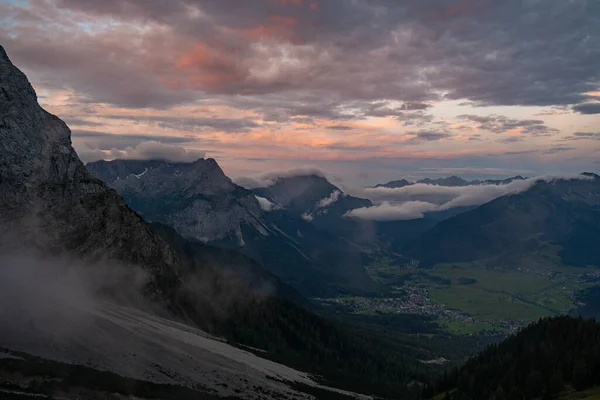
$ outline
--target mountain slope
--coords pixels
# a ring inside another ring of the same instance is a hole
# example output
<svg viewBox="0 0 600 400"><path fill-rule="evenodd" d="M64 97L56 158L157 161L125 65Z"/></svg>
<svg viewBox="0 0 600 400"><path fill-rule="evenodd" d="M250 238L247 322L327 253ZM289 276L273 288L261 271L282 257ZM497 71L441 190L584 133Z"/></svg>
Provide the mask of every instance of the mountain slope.
<svg viewBox="0 0 600 400"><path fill-rule="evenodd" d="M600 241L600 177L592 174L578 179L556 179L548 181L540 180L529 189L521 193L503 196L472 210L441 222L423 234L419 248L419 257L426 263L469 261L501 256L505 258L504 263L510 263L511 259L527 252L537 250L541 242L561 247L559 254L564 263L579 265L593 264L600 265L600 250L592 244Z"/></svg>
<svg viewBox="0 0 600 400"><path fill-rule="evenodd" d="M449 400L460 399L549 399L556 398L558 394L569 387L581 391L600 384L600 324L593 320L576 319L569 317L558 317L540 320L499 344L491 346L483 352L470 360L461 368L450 373L433 391L448 394L444 397Z"/></svg>
<svg viewBox="0 0 600 400"><path fill-rule="evenodd" d="M254 193L231 182L213 159L201 159L191 163L172 163L160 160L128 160L100 161L88 164L87 168L121 194L129 206L149 220L170 226L187 239L239 251L256 259L283 280L310 296L333 296L344 290L362 293L378 289L364 271L362 253L334 234L318 229L313 222L301 217L309 205L314 207L323 197L342 193L323 178L291 180L305 184L297 186L290 181L281 182L268 200L279 205L267 211L262 209ZM354 200L345 198L339 199L342 209L330 216L333 224L342 225L348 222L340 216ZM330 207L320 207L320 211L336 210L337 203L333 201Z"/></svg>
<svg viewBox="0 0 600 400"><path fill-rule="evenodd" d="M99 161L87 164L87 168L123 196L129 205L147 220L166 224L173 227L184 236L207 242L235 235L242 245L241 227L247 225L264 233L263 213L258 202L251 192L233 183L223 172L214 159L200 159L192 163L174 163L158 160L127 160Z"/></svg>

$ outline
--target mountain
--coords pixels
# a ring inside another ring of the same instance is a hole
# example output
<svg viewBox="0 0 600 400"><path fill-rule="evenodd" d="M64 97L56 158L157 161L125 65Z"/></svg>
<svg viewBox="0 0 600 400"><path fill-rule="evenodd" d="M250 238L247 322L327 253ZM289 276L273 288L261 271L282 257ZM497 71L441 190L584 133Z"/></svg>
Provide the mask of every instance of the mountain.
<svg viewBox="0 0 600 400"><path fill-rule="evenodd" d="M337 226L347 222L339 215L346 212L344 207L352 207L356 200L352 198L340 200L341 191L318 176L313 183L303 187L312 178L287 180L276 187L274 193L266 194L260 189L257 194L233 183L213 159L200 159L192 163L173 163L160 160L119 160L88 163L87 168L123 196L128 206L138 212L147 220L171 227L188 241L199 242L242 252L258 261L283 280L309 296L334 296L341 290L356 292L376 291L377 287L366 274L363 267L364 255L335 234L318 228L313 220L302 216L310 206L315 206L325 196L331 197L332 204L318 208L319 212L333 210L331 217ZM276 205L265 211L256 198L259 194L270 197L266 200ZM332 200L338 200L342 208L338 209Z"/></svg>
<svg viewBox="0 0 600 400"><path fill-rule="evenodd" d="M241 245L244 241L241 231L245 225L265 235L263 212L257 200L251 192L233 183L223 172L214 159L200 159L192 163L172 163L160 160L127 160L99 161L87 164L87 168L97 177L102 180L124 197L130 207L134 209L146 220L166 224L173 227L183 236L205 242L222 239L229 236L235 236Z"/></svg>
<svg viewBox="0 0 600 400"><path fill-rule="evenodd" d="M293 215L298 216L323 228L328 228L331 221L337 222L350 210L373 205L370 200L358 198L346 194L322 176L308 174L289 177L280 177L274 183L267 187L258 188L253 190L257 196L262 197L279 206L284 208Z"/></svg>
<svg viewBox="0 0 600 400"><path fill-rule="evenodd" d="M499 344L491 346L480 354L467 361L465 365L447 374L445 378L435 386L426 389L425 398L436 392L448 400L463 399L493 399L497 400L520 399L538 399L573 398L597 399L598 390L593 391L594 395L587 397L585 390L600 385L600 324L594 320L578 319L570 317L555 317L540 320Z"/></svg>
<svg viewBox="0 0 600 400"><path fill-rule="evenodd" d="M480 181L476 180L469 182L473 185L475 184L490 185L505 185L510 183L514 181L524 180L528 178L526 178L519 175L501 180L486 180Z"/></svg>
<svg viewBox="0 0 600 400"><path fill-rule="evenodd" d="M433 179L429 178L422 179L415 182L417 183L442 186L455 187L467 186L471 184L462 178L457 176L452 176L450 177Z"/></svg>
<svg viewBox="0 0 600 400"><path fill-rule="evenodd" d="M407 186L413 185L415 183L410 182L405 179L399 179L401 180L390 181L384 184L378 184L373 187L376 188L383 187L390 188L401 188Z"/></svg>
<svg viewBox="0 0 600 400"><path fill-rule="evenodd" d="M258 188L253 190L256 195L264 198L284 208L289 212L308 221L317 221L342 217L348 210L373 205L369 200L354 197L346 194L340 189L321 176L315 175L301 175L297 176L278 178L273 184L267 187Z"/></svg>
<svg viewBox="0 0 600 400"><path fill-rule="evenodd" d="M410 182L404 179L388 182L384 184L378 184L373 187L399 188L412 185L416 183L450 187L460 187L478 185L505 185L518 180L523 180L527 178L520 176L511 177L501 180L476 180L468 181L460 177L456 176L435 179L429 178L422 179L415 182Z"/></svg>
<svg viewBox="0 0 600 400"><path fill-rule="evenodd" d="M254 194L274 204L277 209L282 209L291 216L302 219L312 224L321 230L329 232L352 243L369 247L375 245L376 241L373 231L373 224L369 221L364 221L344 216L351 210L374 205L370 200L356 197L346 194L339 188L331 183L324 177L313 174L308 174L288 177L279 177L270 186L253 189Z"/></svg>
<svg viewBox="0 0 600 400"><path fill-rule="evenodd" d="M263 357L302 368L339 385L377 392L402 393L414 375L410 366L417 362L412 349L406 351L388 342L385 346L351 335L294 303L253 290L235 274L225 273L222 265L236 261L212 252L210 264L197 262L204 250L195 248L188 254L176 244L184 239L165 239L128 206L120 196L87 170L71 146L70 131L65 123L39 106L36 94L24 74L11 63L4 49L0 48L0 255L17 258L0 263L3 288L0 292L0 345L68 364L86 364L138 379L156 379L194 388L200 383L213 382L212 392L231 394L228 383L231 378L247 397L259 390L271 397L299 396L291 381L276 372L285 366L251 357L251 362L239 364L251 354L230 345L245 346ZM137 287L134 279L108 280L109 290L103 286L97 301L82 293L86 286L72 280L74 275L91 275L86 284L95 284L102 269L113 279L129 272L141 271L143 300L152 300L141 310L116 301ZM305 384L322 387L296 370L292 375ZM37 263L41 271L24 276ZM57 297L68 303L63 307ZM71 283L66 287L61 279ZM54 288L50 296L44 293ZM64 275L65 268L73 269Z"/></svg>
<svg viewBox="0 0 600 400"><path fill-rule="evenodd" d="M600 179L598 175L587 173L578 178L566 179L539 180L525 192L503 196L476 208L443 221L424 233L419 246L419 256L426 264L493 259L500 265L514 265L522 255L543 251L543 247L554 247L561 262L568 265L600 265L600 251L594 243L598 243L600 239Z"/></svg>

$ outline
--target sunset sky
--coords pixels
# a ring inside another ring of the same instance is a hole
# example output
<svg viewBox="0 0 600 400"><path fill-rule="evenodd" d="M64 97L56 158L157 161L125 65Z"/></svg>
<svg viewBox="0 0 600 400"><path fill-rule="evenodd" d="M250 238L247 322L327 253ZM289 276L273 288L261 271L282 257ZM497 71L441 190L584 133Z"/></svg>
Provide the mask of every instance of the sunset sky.
<svg viewBox="0 0 600 400"><path fill-rule="evenodd" d="M324 169L336 179L351 185L367 185L394 179L458 174L466 178L600 171L600 2L596 0L117 0L0 0L0 40L13 62L27 74L45 108L65 120L72 130L74 146L84 161L119 158L163 158L186 161L203 156L216 158L228 175L235 177L311 165Z"/></svg>

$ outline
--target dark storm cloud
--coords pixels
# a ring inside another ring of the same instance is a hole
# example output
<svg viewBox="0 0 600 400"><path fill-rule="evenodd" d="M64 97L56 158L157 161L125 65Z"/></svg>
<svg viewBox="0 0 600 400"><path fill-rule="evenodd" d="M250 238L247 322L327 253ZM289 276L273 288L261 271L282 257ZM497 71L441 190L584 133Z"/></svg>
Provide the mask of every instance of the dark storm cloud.
<svg viewBox="0 0 600 400"><path fill-rule="evenodd" d="M600 2L584 0L542 2L537 1L441 0L400 2L385 0L278 1L190 0L159 1L125 0L55 0L56 8L48 1L31 2L30 13L9 4L1 5L0 35L12 56L39 79L77 90L93 101L109 103L125 107L165 107L197 100L206 94L251 94L262 96L276 93L293 98L298 90L306 90L318 99L320 92L331 94L341 106L355 101L374 102L384 99L402 102L399 110L425 110L428 102L442 99L464 99L478 105L530 105L547 106L580 104L573 109L579 112L599 112L586 93L598 89L600 56ZM124 25L115 25L114 32L87 34L85 29L94 29L93 18L109 17ZM70 11L85 13L90 17L89 28L74 23ZM297 110L295 115L318 116L318 110ZM130 23L149 26L142 36ZM322 115L330 113L331 104L320 103ZM56 21L65 29L54 29Z"/></svg>
<svg viewBox="0 0 600 400"><path fill-rule="evenodd" d="M557 129L551 128L545 125L544 121L540 120L524 120L512 119L504 116L496 115L487 116L469 115L461 115L457 118L475 123L478 129L490 131L496 133L505 133L517 129L523 134L529 134L535 136L547 136L559 132Z"/></svg>
<svg viewBox="0 0 600 400"><path fill-rule="evenodd" d="M573 110L581 114L600 114L600 103L582 103L584 104L580 104L573 106Z"/></svg>

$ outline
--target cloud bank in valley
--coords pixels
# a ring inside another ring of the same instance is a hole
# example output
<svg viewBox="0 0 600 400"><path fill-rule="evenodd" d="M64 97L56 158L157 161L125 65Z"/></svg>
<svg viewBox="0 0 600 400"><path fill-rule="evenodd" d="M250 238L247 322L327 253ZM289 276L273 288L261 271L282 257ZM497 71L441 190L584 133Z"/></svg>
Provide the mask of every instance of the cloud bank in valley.
<svg viewBox="0 0 600 400"><path fill-rule="evenodd" d="M367 188L357 191L353 195L370 199L376 204L371 207L365 207L348 211L346 217L378 221L409 220L423 218L426 212L443 211L458 207L478 206L502 196L520 193L527 190L537 182L542 181L549 182L559 179L591 179L584 175L547 175L516 181L503 185L477 185L457 187L440 186L420 183L400 188Z"/></svg>

